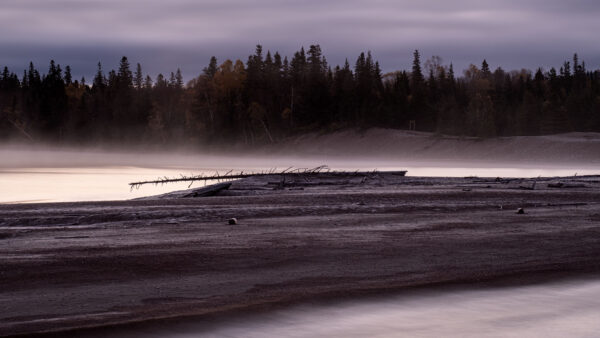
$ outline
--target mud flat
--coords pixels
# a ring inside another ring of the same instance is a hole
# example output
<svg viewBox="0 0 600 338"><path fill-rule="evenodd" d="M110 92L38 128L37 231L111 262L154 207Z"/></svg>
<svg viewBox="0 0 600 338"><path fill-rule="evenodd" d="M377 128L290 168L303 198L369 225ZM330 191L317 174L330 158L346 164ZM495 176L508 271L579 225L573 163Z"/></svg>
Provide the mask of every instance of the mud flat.
<svg viewBox="0 0 600 338"><path fill-rule="evenodd" d="M0 336L50 332L62 334L71 330L186 316L202 316L328 297L343 297L448 283L488 281L510 276L575 276L600 272L600 176L524 179L480 178L421 178L379 173L370 175L326 176L266 176L237 180L214 196L191 198L193 190L133 201L0 205ZM229 218L237 218L237 224L227 224Z"/></svg>

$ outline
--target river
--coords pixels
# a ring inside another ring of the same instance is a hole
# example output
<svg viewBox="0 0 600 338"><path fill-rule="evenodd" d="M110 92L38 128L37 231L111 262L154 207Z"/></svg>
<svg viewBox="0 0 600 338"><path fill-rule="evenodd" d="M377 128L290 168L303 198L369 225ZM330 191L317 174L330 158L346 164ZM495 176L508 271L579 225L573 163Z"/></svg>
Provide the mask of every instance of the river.
<svg viewBox="0 0 600 338"><path fill-rule="evenodd" d="M186 153L159 153L137 152L120 153L97 151L0 148L0 203L17 203L122 200L154 195L188 188L190 183L182 183L163 185L147 185L131 190L128 183L165 177L178 177L182 175L192 175L224 173L230 170L249 172L255 172L292 167L299 168L310 168L326 165L335 170L408 170L408 176L435 176L458 177L469 176L492 177L525 177L600 174L600 168L575 164L499 163L491 161L461 162L414 161L394 159L353 159L317 157L289 157L251 156L246 154L230 155L202 155ZM203 184L196 181L192 187Z"/></svg>
<svg viewBox="0 0 600 338"><path fill-rule="evenodd" d="M597 337L600 330L600 283L596 280L572 280L537 285L502 287L449 287L431 290L406 291L400 295L339 302L294 306L289 308L248 315L235 315L214 320L190 319L177 323L157 324L131 329L116 329L100 333L116 337L134 337L147 338L168 337L179 338L202 337L238 337L253 338L284 337L301 338L324 337L334 338L382 337Z"/></svg>

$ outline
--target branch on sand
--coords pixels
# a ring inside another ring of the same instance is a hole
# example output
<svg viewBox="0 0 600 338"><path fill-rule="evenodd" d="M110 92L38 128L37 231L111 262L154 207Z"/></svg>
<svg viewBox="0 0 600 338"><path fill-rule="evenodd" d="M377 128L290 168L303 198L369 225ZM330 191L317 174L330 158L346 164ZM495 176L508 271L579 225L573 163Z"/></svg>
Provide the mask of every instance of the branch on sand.
<svg viewBox="0 0 600 338"><path fill-rule="evenodd" d="M149 181L142 181L129 183L131 189L136 189L143 185L150 184L155 185L180 182L190 182L189 188L196 181L202 181L206 183L208 181L227 182L233 180L252 177L263 176L284 175L301 176L305 177L307 176L320 174L334 176L372 176L377 174L378 170L370 171L333 171L327 166L324 165L313 168L296 168L290 167L284 170L278 170L275 168L265 171L259 172L253 172L247 173L243 171L235 172L231 170L221 175L217 170L213 175L207 175L203 174L194 176L186 176L182 175L176 178L172 178L164 177ZM392 171L391 174L402 176L406 175L406 171Z"/></svg>

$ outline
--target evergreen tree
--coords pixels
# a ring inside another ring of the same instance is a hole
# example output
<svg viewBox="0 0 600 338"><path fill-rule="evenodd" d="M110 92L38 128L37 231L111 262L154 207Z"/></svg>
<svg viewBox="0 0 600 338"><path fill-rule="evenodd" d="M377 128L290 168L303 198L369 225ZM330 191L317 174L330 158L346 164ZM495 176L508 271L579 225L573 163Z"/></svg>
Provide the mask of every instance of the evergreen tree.
<svg viewBox="0 0 600 338"><path fill-rule="evenodd" d="M93 81L93 88L96 89L101 89L105 87L106 83L106 79L104 75L102 70L102 66L100 62L98 62L97 67L97 71Z"/></svg>
<svg viewBox="0 0 600 338"><path fill-rule="evenodd" d="M184 85L182 74L180 69L178 68L176 72L176 88L178 89L182 89Z"/></svg>
<svg viewBox="0 0 600 338"><path fill-rule="evenodd" d="M415 50L413 56L413 60L411 78L412 78L413 86L417 87L421 85L423 83L424 79L422 71L420 58L420 54L418 50Z"/></svg>
<svg viewBox="0 0 600 338"><path fill-rule="evenodd" d="M130 65L128 61L127 57L123 56L120 61L119 68L117 75L120 88L118 89L128 89L133 87L133 75L130 69Z"/></svg>
<svg viewBox="0 0 600 338"><path fill-rule="evenodd" d="M487 79L491 78L491 72L488 64L486 60L484 59L482 63L481 71L482 75L483 78Z"/></svg>
<svg viewBox="0 0 600 338"><path fill-rule="evenodd" d="M72 78L71 69L69 65L67 65L65 69L65 74L64 79L65 81L65 85L69 86L72 82Z"/></svg>
<svg viewBox="0 0 600 338"><path fill-rule="evenodd" d="M138 64L137 62L136 69L134 76L134 87L138 90L142 89L144 85L144 79L141 66L139 62Z"/></svg>
<svg viewBox="0 0 600 338"><path fill-rule="evenodd" d="M217 60L215 56L212 56L210 59L209 64L208 66L204 68L203 72L205 76L212 79L216 73L217 69Z"/></svg>

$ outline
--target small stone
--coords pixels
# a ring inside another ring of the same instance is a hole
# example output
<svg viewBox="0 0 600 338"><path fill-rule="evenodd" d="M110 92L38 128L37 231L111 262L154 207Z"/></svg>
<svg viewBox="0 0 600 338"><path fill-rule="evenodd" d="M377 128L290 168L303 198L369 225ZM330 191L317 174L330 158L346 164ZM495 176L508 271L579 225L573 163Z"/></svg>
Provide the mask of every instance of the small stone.
<svg viewBox="0 0 600 338"><path fill-rule="evenodd" d="M518 208L517 212L515 213L520 214L525 214L525 212L523 208Z"/></svg>
<svg viewBox="0 0 600 338"><path fill-rule="evenodd" d="M237 224L237 219L235 218L231 218L229 219L228 220L228 224L231 225L237 225L238 223Z"/></svg>

